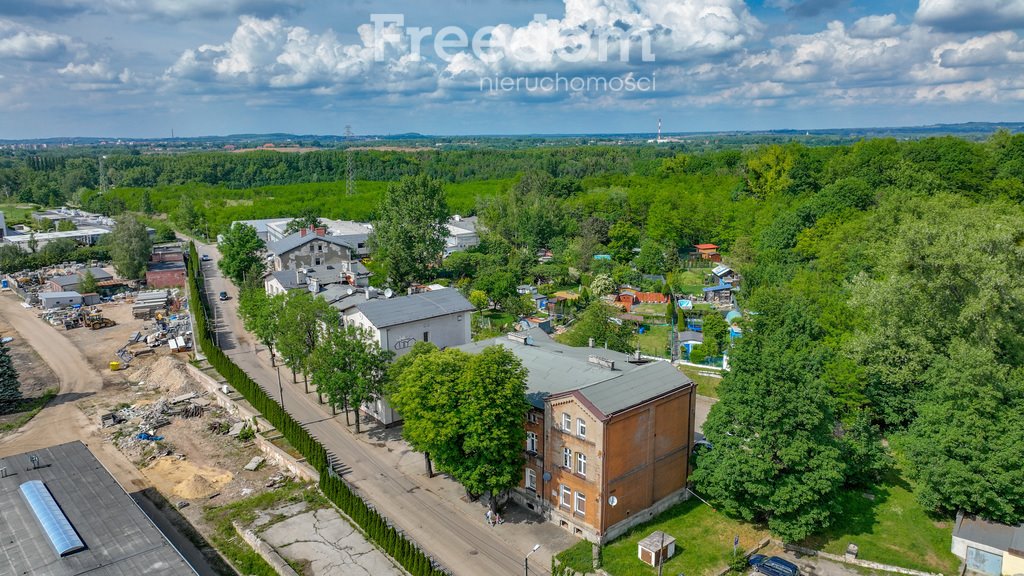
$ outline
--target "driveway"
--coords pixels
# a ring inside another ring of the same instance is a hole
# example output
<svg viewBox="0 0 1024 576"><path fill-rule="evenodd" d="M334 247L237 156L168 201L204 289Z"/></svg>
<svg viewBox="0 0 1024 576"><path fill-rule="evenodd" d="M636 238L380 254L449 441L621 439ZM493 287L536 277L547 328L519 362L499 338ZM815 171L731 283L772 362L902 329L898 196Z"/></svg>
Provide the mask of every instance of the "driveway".
<svg viewBox="0 0 1024 576"><path fill-rule="evenodd" d="M202 263L206 278L205 289L213 308L212 312L221 346L229 356L274 398L281 398L287 411L302 424L341 462L346 479L358 488L374 506L445 566L457 575L504 574L517 575L523 573L523 558L537 542L543 547L531 558L531 574L547 575L551 555L573 544L576 540L569 533L533 514L523 510L514 511L503 525L490 529L484 522L484 506L480 503L466 501L463 488L443 475L428 479L422 472L422 456L412 451L391 431L365 432L358 436L345 426L344 415L332 416L329 409L318 404L315 394L305 394L302 383L293 383L290 370L271 368L267 350L245 331L237 314L237 289L222 277L216 265L221 256L216 247L197 243L197 251L211 256L211 261ZM231 298L222 302L215 297L221 291L227 291Z"/></svg>

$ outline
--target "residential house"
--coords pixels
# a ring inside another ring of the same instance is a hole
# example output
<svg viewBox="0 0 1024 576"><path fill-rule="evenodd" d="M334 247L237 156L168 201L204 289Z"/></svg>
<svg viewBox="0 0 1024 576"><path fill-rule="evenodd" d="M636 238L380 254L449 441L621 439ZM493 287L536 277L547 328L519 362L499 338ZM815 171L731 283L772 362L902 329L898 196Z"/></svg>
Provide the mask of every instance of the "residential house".
<svg viewBox="0 0 1024 576"><path fill-rule="evenodd" d="M444 254L446 256L456 252L464 251L479 245L480 241L479 235L477 229L478 222L477 217L463 217L459 215L454 215L447 224L448 234Z"/></svg>
<svg viewBox="0 0 1024 576"><path fill-rule="evenodd" d="M615 303L624 308L626 312L630 312L634 305L643 304L667 304L669 300L668 296L655 292L643 292L630 288L622 288L615 299Z"/></svg>
<svg viewBox="0 0 1024 576"><path fill-rule="evenodd" d="M704 297L705 301L720 307L732 307L735 303L733 298L736 288L732 285L721 281L718 285L705 287L703 289Z"/></svg>
<svg viewBox="0 0 1024 576"><path fill-rule="evenodd" d="M367 330L383 349L393 352L396 357L403 355L418 341L434 343L440 349L463 345L471 341L471 313L475 308L456 289L444 288L390 298L390 290L382 293L372 288L358 290L350 288L331 304L340 311L345 325L350 326L359 326ZM364 411L387 426L397 423L402 418L382 398L371 404L362 406Z"/></svg>
<svg viewBox="0 0 1024 576"><path fill-rule="evenodd" d="M694 440L695 383L667 362L639 360L634 356L603 349L567 347L556 342L538 328L459 347L474 354L491 345L503 345L513 352L527 369L527 399L531 406L524 424L527 434L523 478L512 496L528 508L542 512L551 521L592 542L606 543L686 497L690 453Z"/></svg>
<svg viewBox="0 0 1024 576"><path fill-rule="evenodd" d="M964 560L967 571L994 576L1012 576L1024 574L1024 525L1012 526L989 521L961 513L957 515L952 537L951 551L958 557Z"/></svg>
<svg viewBox="0 0 1024 576"><path fill-rule="evenodd" d="M699 259L710 260L714 262L721 262L722 258L718 252L719 246L708 243L703 244L698 244L693 247L696 249L696 254Z"/></svg>
<svg viewBox="0 0 1024 576"><path fill-rule="evenodd" d="M269 243L267 247L275 271L291 270L328 265L339 266L354 259L355 247L347 240L339 236L328 235L325 227L301 230L278 241Z"/></svg>
<svg viewBox="0 0 1024 576"><path fill-rule="evenodd" d="M690 330L686 330L677 334L677 339L680 349L680 357L684 358L688 360L692 351L695 346L703 344L704 338L701 332Z"/></svg>
<svg viewBox="0 0 1024 576"><path fill-rule="evenodd" d="M372 225L365 223L325 219L320 219L320 222L325 229L326 235L339 237L353 247L355 252L359 256L367 256L369 252L367 239L372 231ZM249 225L255 229L258 237L267 245L280 241L290 235L288 228L294 218L275 218L271 219L234 221L232 225L237 223Z"/></svg>
<svg viewBox="0 0 1024 576"><path fill-rule="evenodd" d="M738 285L740 281L740 276L728 266L721 264L712 269L712 274L719 283L726 283L734 285Z"/></svg>
<svg viewBox="0 0 1024 576"><path fill-rule="evenodd" d="M329 287L335 285L364 288L369 287L371 273L361 262L355 260L344 262L337 266L331 264L310 267L269 272L264 278L264 286L267 293L273 295L287 292L298 289L308 290L315 294L320 294Z"/></svg>

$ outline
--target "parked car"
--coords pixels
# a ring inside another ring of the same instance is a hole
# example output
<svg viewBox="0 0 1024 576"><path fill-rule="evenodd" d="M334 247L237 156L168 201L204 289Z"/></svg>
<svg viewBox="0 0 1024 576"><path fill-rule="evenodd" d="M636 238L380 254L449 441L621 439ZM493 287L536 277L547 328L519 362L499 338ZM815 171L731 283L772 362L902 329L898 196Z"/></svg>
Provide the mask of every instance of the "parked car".
<svg viewBox="0 0 1024 576"><path fill-rule="evenodd" d="M207 262L211 260L210 256L207 254L202 254L201 257L201 259L203 262Z"/></svg>
<svg viewBox="0 0 1024 576"><path fill-rule="evenodd" d="M228 293L225 291L221 291L219 294L219 300L221 301L225 301L229 299Z"/></svg>
<svg viewBox="0 0 1024 576"><path fill-rule="evenodd" d="M749 565L753 568L755 572L768 576L799 576L799 567L784 559L777 556L768 557L760 554L753 554L749 559Z"/></svg>

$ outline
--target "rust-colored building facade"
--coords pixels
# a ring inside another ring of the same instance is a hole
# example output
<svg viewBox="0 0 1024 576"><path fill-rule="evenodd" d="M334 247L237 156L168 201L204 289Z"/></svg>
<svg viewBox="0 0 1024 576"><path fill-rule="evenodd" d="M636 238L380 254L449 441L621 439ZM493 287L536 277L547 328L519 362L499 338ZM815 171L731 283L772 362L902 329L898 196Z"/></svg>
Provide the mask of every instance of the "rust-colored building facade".
<svg viewBox="0 0 1024 576"><path fill-rule="evenodd" d="M505 345L519 357L528 371L528 398L532 406L525 424L527 435L524 470L515 498L522 504L577 535L598 543L605 543L686 497L690 453L694 442L695 384L668 362L636 361L633 357L605 349L573 348L558 344L540 330L534 329L511 338L499 338L460 347L471 352L493 344Z"/></svg>

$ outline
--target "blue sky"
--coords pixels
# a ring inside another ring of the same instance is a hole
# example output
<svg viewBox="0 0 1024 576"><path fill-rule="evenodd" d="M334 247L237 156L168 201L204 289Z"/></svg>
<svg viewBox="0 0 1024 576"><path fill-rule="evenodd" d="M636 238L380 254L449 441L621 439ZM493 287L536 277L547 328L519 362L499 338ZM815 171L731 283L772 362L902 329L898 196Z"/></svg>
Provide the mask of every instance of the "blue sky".
<svg viewBox="0 0 1024 576"><path fill-rule="evenodd" d="M342 133L349 124L358 135L415 132L439 134L578 133L651 132L662 117L666 132L884 126L1024 119L1024 0L900 0L889 2L854 0L439 0L428 2L368 0L35 0L31 2L0 2L0 139L63 136L160 137L257 132ZM491 25L492 47L455 46L439 51L434 45L444 27L461 28L469 39ZM491 90L500 80L519 89ZM631 85L647 80L647 89L619 89Z"/></svg>

